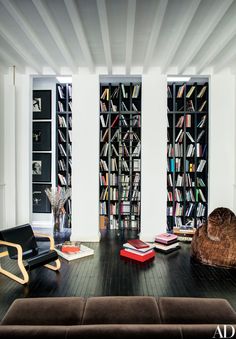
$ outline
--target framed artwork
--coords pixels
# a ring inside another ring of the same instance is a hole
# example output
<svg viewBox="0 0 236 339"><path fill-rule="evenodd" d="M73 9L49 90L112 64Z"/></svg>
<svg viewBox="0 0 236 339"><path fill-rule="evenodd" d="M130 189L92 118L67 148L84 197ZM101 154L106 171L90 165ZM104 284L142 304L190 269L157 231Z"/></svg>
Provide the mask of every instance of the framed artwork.
<svg viewBox="0 0 236 339"><path fill-rule="evenodd" d="M51 122L33 122L33 136L32 134L33 140L33 151L51 151Z"/></svg>
<svg viewBox="0 0 236 339"><path fill-rule="evenodd" d="M33 116L33 120L44 119L51 119L51 90L33 90L33 96L32 100L33 108L32 106Z"/></svg>
<svg viewBox="0 0 236 339"><path fill-rule="evenodd" d="M33 183L34 182L51 182L51 154L49 153L33 153L32 168Z"/></svg>
<svg viewBox="0 0 236 339"><path fill-rule="evenodd" d="M44 189L52 187L50 186L52 185L42 184L33 184L32 191L32 203L33 213L51 213L51 206L47 196Z"/></svg>

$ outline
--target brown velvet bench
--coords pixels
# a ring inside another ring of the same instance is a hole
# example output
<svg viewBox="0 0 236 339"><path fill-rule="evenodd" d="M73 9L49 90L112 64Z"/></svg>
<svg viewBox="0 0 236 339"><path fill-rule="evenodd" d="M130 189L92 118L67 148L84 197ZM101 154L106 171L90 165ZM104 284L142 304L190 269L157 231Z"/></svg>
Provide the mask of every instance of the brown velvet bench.
<svg viewBox="0 0 236 339"><path fill-rule="evenodd" d="M123 338L163 339L168 338L192 339L198 338L212 338L219 324L223 334L223 325L227 323L229 332L232 326L236 328L236 313L225 299L157 297L142 297L91 297L86 299L79 297L31 298L18 299L13 302L3 319L0 326L0 339L22 338L53 338L62 339L77 338L81 339L96 338Z"/></svg>

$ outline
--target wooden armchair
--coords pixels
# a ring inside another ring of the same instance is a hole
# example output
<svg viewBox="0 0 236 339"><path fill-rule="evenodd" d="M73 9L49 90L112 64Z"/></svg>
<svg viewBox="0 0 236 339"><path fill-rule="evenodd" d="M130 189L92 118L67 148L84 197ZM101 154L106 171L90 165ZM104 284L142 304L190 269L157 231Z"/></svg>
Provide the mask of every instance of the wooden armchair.
<svg viewBox="0 0 236 339"><path fill-rule="evenodd" d="M0 252L0 258L7 256L9 256L10 259L17 260L19 268L23 276L23 279L3 268L0 262L0 273L5 275L21 284L26 284L29 280L29 274L28 272L37 267L44 266L50 269L57 271L60 269L61 265L58 255L54 248L54 241L52 237L44 234L34 234L30 224L23 225L0 231L0 246L6 247L6 251ZM48 241L50 241L50 248L45 250L40 249L37 242L38 237L48 238ZM55 265L48 264L55 261Z"/></svg>

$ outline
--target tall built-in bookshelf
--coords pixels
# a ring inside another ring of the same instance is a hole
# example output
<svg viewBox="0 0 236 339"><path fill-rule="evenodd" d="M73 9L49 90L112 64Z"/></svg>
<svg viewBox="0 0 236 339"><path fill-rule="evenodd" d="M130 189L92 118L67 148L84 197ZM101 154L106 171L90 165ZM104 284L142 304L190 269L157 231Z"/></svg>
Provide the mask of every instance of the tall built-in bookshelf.
<svg viewBox="0 0 236 339"><path fill-rule="evenodd" d="M66 188L71 187L72 159L72 84L68 83L57 83L56 86L56 182L57 186ZM71 198L65 203L65 208L67 219L65 227L71 228Z"/></svg>
<svg viewBox="0 0 236 339"><path fill-rule="evenodd" d="M188 226L196 228L201 225L207 216L208 196L208 97L208 82L207 78L200 79L196 78L186 82L168 82L167 89L167 114L168 118L167 139L167 225L168 231L172 231L174 227Z"/></svg>
<svg viewBox="0 0 236 339"><path fill-rule="evenodd" d="M99 203L100 223L100 229L104 228L111 229L133 229L140 231L141 195L141 81L136 82L108 83L100 83L100 168L99 175L100 197Z"/></svg>

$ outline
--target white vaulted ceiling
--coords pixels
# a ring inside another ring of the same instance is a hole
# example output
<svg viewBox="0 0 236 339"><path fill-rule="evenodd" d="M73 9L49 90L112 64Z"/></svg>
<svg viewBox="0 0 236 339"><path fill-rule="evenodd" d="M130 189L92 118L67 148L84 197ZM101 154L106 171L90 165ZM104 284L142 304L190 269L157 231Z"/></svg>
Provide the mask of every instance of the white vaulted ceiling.
<svg viewBox="0 0 236 339"><path fill-rule="evenodd" d="M98 67L106 67L107 71L111 74L115 67L122 67L128 75L134 67L138 67L145 72L152 66L159 67L163 73L167 73L174 69L176 73L184 73L190 68L199 74L209 66L216 72L220 71L226 67L231 67L235 72L236 56L236 0L68 0L0 0L0 66L7 67L15 65L22 72L28 67L37 73L42 74L53 72L57 74L65 72L77 72L79 67L87 67L91 73Z"/></svg>

